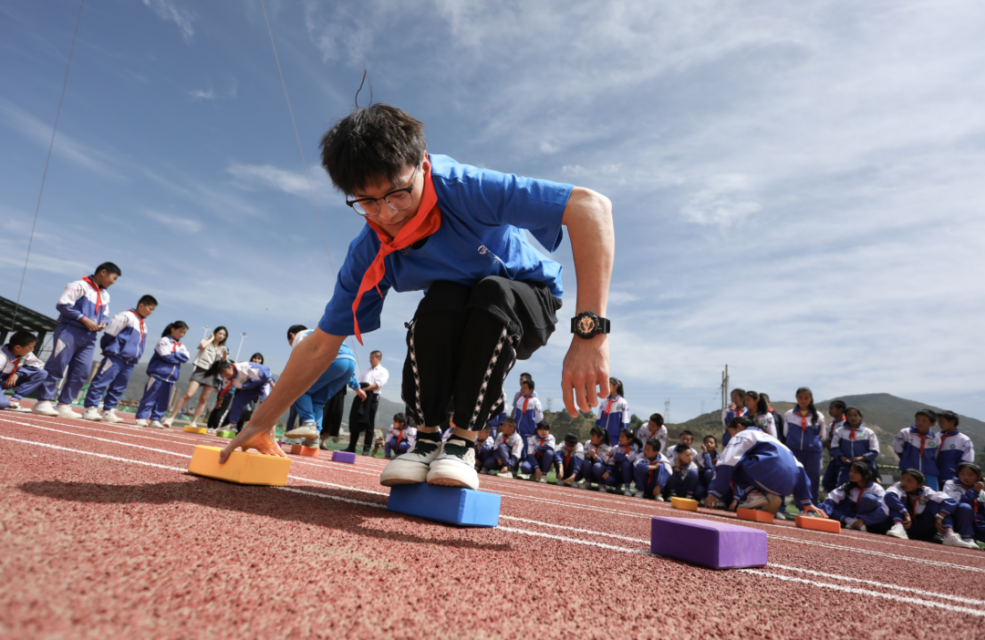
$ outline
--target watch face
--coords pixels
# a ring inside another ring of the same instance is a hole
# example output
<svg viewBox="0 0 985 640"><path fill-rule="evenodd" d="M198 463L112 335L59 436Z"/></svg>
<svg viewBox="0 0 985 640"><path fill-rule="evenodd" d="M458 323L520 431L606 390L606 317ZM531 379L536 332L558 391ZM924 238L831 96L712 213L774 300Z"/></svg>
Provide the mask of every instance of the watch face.
<svg viewBox="0 0 985 640"><path fill-rule="evenodd" d="M596 331L597 325L596 320L589 316L583 316L578 319L577 325L579 333L586 334L590 334Z"/></svg>

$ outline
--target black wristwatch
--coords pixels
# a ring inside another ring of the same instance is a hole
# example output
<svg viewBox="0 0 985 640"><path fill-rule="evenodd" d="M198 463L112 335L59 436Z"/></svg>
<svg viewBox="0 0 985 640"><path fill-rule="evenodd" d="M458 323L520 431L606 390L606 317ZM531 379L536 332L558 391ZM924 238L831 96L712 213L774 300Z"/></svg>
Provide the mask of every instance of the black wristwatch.
<svg viewBox="0 0 985 640"><path fill-rule="evenodd" d="M583 339L590 339L597 335L610 333L610 320L600 317L593 313L585 311L579 314L571 320L571 332Z"/></svg>

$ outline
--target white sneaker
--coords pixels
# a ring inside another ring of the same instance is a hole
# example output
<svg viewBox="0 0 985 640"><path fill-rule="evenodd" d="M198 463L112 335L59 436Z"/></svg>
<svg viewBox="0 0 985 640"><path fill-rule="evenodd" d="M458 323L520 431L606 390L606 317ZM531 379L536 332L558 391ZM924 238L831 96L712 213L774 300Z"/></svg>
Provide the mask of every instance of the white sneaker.
<svg viewBox="0 0 985 640"><path fill-rule="evenodd" d="M844 522L844 526L846 529L850 529L862 532L867 532L867 527L863 524L858 524L861 520L857 518L846 518Z"/></svg>
<svg viewBox="0 0 985 640"><path fill-rule="evenodd" d="M22 406L19 401L15 400L10 400L9 407L8 405L7 410L11 411L20 412L29 412L32 410Z"/></svg>
<svg viewBox="0 0 985 640"><path fill-rule="evenodd" d="M546 477L542 477L539 481L540 483L547 484L548 482L547 478Z"/></svg>
<svg viewBox="0 0 985 640"><path fill-rule="evenodd" d="M147 427L149 424L147 419L136 419L135 422L135 426L142 427Z"/></svg>
<svg viewBox="0 0 985 640"><path fill-rule="evenodd" d="M757 491L752 491L746 498L745 502L738 505L740 508L751 509L756 509L768 505L769 501L765 495Z"/></svg>
<svg viewBox="0 0 985 640"><path fill-rule="evenodd" d="M380 484L384 486L393 486L407 484L426 483L431 464L438 456L441 448L438 442L418 438L413 447L407 453L403 454L387 463L380 477Z"/></svg>
<svg viewBox="0 0 985 640"><path fill-rule="evenodd" d="M640 490L635 495L640 498L645 498L645 491L641 490Z"/></svg>
<svg viewBox="0 0 985 640"><path fill-rule="evenodd" d="M125 422L115 414L115 410L111 409L102 412L101 417L101 421L108 423L120 423Z"/></svg>
<svg viewBox="0 0 985 640"><path fill-rule="evenodd" d="M317 425L314 423L306 423L285 433L285 436L289 438L308 438L317 437L318 435Z"/></svg>
<svg viewBox="0 0 985 640"><path fill-rule="evenodd" d="M978 550L978 546L973 540L964 540L957 533L952 532L944 536L943 545Z"/></svg>
<svg viewBox="0 0 985 640"><path fill-rule="evenodd" d="M901 522L896 522L886 533L887 536L893 537L901 539L908 539L908 535Z"/></svg>
<svg viewBox="0 0 985 640"><path fill-rule="evenodd" d="M531 476L529 474L517 473L515 476L516 479L525 480L529 480Z"/></svg>
<svg viewBox="0 0 985 640"><path fill-rule="evenodd" d="M85 409L81 419L92 421L101 421L102 417L96 406Z"/></svg>
<svg viewBox="0 0 985 640"><path fill-rule="evenodd" d="M657 494L654 499L659 502L665 502L664 498L661 496L663 495Z"/></svg>
<svg viewBox="0 0 985 640"><path fill-rule="evenodd" d="M55 409L50 401L40 401L33 406L31 410L34 413L42 415L55 417L59 415L59 412Z"/></svg>
<svg viewBox="0 0 985 640"><path fill-rule="evenodd" d="M787 520L787 519L786 515L782 512L778 511L774 516L775 520Z"/></svg>
<svg viewBox="0 0 985 640"><path fill-rule="evenodd" d="M73 411L70 405L64 404L59 404L57 408L57 413L58 417L65 419L79 419L81 416Z"/></svg>
<svg viewBox="0 0 985 640"><path fill-rule="evenodd" d="M169 428L173 426L174 417L170 416L162 421L162 423L165 427Z"/></svg>
<svg viewBox="0 0 985 640"><path fill-rule="evenodd" d="M623 495L632 497L633 493L632 490L630 488L626 488L623 493Z"/></svg>
<svg viewBox="0 0 985 640"><path fill-rule="evenodd" d="M441 445L439 452L430 465L427 477L428 484L443 486L460 487L478 490L479 486L479 480L474 468L475 460L475 449L462 439L454 436Z"/></svg>
<svg viewBox="0 0 985 640"><path fill-rule="evenodd" d="M150 422L148 426L152 428L155 428L162 429L166 428L162 422L155 420Z"/></svg>

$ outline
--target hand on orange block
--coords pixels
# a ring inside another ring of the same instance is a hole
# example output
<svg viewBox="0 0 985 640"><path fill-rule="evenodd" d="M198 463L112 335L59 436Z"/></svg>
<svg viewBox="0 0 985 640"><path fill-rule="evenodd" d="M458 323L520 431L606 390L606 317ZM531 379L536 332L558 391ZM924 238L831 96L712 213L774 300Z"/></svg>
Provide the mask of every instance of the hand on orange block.
<svg viewBox="0 0 985 640"><path fill-rule="evenodd" d="M219 464L225 463L232 452L238 448L245 452L253 449L262 454L283 457L287 457L274 438L275 432L275 427L266 428L248 423L241 432L228 444L224 447L219 457Z"/></svg>
<svg viewBox="0 0 985 640"><path fill-rule="evenodd" d="M715 508L718 499L714 496L709 494L704 501L704 507L711 509Z"/></svg>
<svg viewBox="0 0 985 640"><path fill-rule="evenodd" d="M816 516L822 518L828 518L827 514L814 505L805 506L803 512L805 516L808 512L812 512Z"/></svg>

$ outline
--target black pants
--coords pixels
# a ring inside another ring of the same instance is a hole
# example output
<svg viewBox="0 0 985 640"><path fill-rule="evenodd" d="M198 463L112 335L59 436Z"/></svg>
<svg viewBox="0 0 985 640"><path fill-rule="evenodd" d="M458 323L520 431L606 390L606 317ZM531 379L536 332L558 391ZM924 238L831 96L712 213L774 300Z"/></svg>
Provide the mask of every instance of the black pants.
<svg viewBox="0 0 985 640"><path fill-rule="evenodd" d="M345 386L325 404L323 412L322 437L338 437L344 413L344 406L347 388Z"/></svg>
<svg viewBox="0 0 985 640"><path fill-rule="evenodd" d="M353 400L353 404L350 410L350 419L349 423L350 439L347 451L355 454L360 434L364 434L363 453L367 455L372 444L375 427L375 419L380 397L377 393L369 392L365 401L360 400L358 396Z"/></svg>
<svg viewBox="0 0 985 640"><path fill-rule="evenodd" d="M501 277L489 276L473 286L443 281L432 284L408 326L408 353L403 370L402 395L407 407L407 414L417 426L437 426L445 422L450 400L454 408L454 422L457 427L477 431L503 403L503 383L517 359L526 359L547 342L557 322L556 313L562 303L543 285L512 281Z"/></svg>

